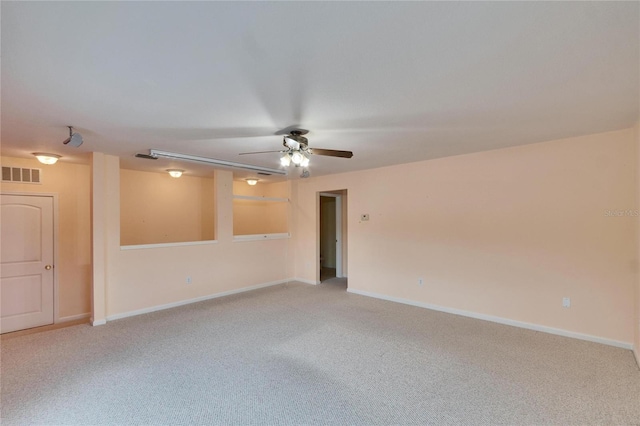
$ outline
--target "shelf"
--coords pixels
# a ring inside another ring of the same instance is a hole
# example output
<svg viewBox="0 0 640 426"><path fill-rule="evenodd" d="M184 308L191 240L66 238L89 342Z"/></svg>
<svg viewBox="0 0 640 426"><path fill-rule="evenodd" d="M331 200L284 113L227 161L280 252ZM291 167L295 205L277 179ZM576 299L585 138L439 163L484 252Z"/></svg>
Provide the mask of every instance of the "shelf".
<svg viewBox="0 0 640 426"><path fill-rule="evenodd" d="M281 239L291 238L289 233L275 233L273 234L262 234L240 235L236 235L232 238L234 242L250 241L266 240Z"/></svg>
<svg viewBox="0 0 640 426"><path fill-rule="evenodd" d="M236 200L236 199L243 200L259 201L278 202L289 202L288 198L267 197L257 196L235 195L234 194L233 199Z"/></svg>

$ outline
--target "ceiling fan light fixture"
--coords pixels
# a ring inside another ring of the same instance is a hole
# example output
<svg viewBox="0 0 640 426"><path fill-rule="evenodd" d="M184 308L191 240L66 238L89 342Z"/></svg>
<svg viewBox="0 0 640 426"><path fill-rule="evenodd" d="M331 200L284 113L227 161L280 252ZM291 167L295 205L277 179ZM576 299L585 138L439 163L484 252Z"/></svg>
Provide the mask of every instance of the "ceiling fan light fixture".
<svg viewBox="0 0 640 426"><path fill-rule="evenodd" d="M304 158L301 163L300 166L304 168L308 167L310 160L308 157L304 156Z"/></svg>
<svg viewBox="0 0 640 426"><path fill-rule="evenodd" d="M259 179L253 178L248 178L244 180L246 181L248 185L253 186L254 186L258 183Z"/></svg>
<svg viewBox="0 0 640 426"><path fill-rule="evenodd" d="M40 163L48 165L52 165L56 163L61 156L56 154L44 153L40 152L36 152L32 154L37 158Z"/></svg>
<svg viewBox="0 0 640 426"><path fill-rule="evenodd" d="M290 153L286 153L281 157L280 162L281 166L286 167L288 167L289 166L291 162L291 158L289 154Z"/></svg>
<svg viewBox="0 0 640 426"><path fill-rule="evenodd" d="M291 163L292 161L295 166L300 166L305 159L306 157L299 151L293 151L295 152L291 153Z"/></svg>
<svg viewBox="0 0 640 426"><path fill-rule="evenodd" d="M174 178L178 178L181 177L184 171L185 170L177 169L167 169L166 171L168 172L170 176Z"/></svg>

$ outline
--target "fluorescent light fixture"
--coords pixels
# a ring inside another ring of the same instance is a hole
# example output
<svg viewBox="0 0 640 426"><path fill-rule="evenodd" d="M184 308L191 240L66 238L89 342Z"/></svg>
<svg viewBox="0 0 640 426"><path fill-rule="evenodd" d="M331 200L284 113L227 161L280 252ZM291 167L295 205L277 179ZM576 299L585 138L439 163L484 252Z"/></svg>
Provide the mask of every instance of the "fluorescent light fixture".
<svg viewBox="0 0 640 426"><path fill-rule="evenodd" d="M60 155L47 153L36 152L32 154L43 164L51 165L56 163L61 156Z"/></svg>
<svg viewBox="0 0 640 426"><path fill-rule="evenodd" d="M174 178L178 178L181 177L184 171L185 170L177 169L168 169L167 171L170 175L170 176Z"/></svg>
<svg viewBox="0 0 640 426"><path fill-rule="evenodd" d="M159 157L180 160L202 163L228 168L233 168L280 175L288 175L286 170L275 169L233 162L205 157L191 155L151 149L148 154L153 157Z"/></svg>
<svg viewBox="0 0 640 426"><path fill-rule="evenodd" d="M247 178L249 179L245 179L248 185L253 186L255 186L259 180L260 179L251 178Z"/></svg>

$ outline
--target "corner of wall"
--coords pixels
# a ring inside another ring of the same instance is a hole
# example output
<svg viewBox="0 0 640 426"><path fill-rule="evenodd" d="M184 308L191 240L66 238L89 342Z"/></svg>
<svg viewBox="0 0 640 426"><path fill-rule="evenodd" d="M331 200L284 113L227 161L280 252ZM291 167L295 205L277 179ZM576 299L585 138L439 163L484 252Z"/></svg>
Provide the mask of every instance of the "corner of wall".
<svg viewBox="0 0 640 426"><path fill-rule="evenodd" d="M634 352L639 369L640 367L640 217L636 217L636 233L637 237L636 252L636 274L635 311L635 316L634 320L635 324L634 349ZM640 211L640 117L635 126L636 156L636 211Z"/></svg>

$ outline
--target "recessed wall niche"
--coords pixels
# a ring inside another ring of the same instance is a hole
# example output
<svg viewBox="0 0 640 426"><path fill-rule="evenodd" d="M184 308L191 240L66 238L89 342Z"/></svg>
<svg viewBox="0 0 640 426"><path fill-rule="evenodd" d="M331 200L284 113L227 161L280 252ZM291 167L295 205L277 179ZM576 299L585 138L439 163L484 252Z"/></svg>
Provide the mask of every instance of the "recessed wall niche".
<svg viewBox="0 0 640 426"><path fill-rule="evenodd" d="M167 173L150 172L120 169L120 207L121 211L120 242L122 246L203 241L215 240L215 189L213 177L189 176L188 172L177 178L173 178Z"/></svg>

